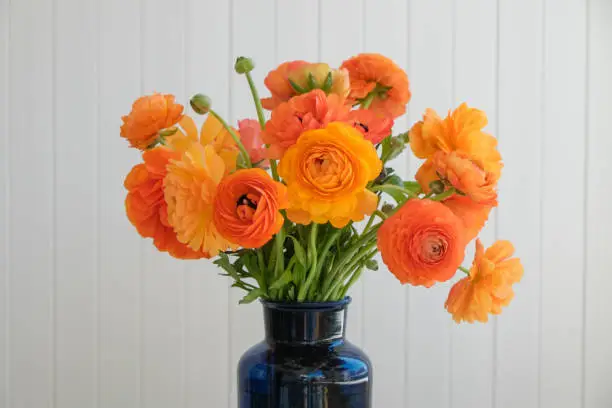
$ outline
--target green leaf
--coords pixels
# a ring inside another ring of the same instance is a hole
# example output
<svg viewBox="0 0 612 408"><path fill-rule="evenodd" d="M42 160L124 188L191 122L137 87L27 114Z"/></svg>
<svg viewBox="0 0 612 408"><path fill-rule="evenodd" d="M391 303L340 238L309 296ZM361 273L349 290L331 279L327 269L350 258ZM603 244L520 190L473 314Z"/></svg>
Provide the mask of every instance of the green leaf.
<svg viewBox="0 0 612 408"><path fill-rule="evenodd" d="M292 88L299 94L307 93L309 91L301 87L291 79L288 79L289 82Z"/></svg>
<svg viewBox="0 0 612 408"><path fill-rule="evenodd" d="M332 73L330 71L326 77L326 78L322 87L322 89L325 93L329 93L331 90L333 83Z"/></svg>
<svg viewBox="0 0 612 408"><path fill-rule="evenodd" d="M264 295L264 291L259 288L257 288L252 290L239 301L239 304L247 304L251 303L263 295Z"/></svg>
<svg viewBox="0 0 612 408"><path fill-rule="evenodd" d="M315 79L312 73L309 73L307 78L307 82L310 90L317 88L317 83L316 85Z"/></svg>
<svg viewBox="0 0 612 408"><path fill-rule="evenodd" d="M396 175L392 175L385 180L385 184L389 184L403 187L404 185L402 178Z"/></svg>
<svg viewBox="0 0 612 408"><path fill-rule="evenodd" d="M420 194L422 191L421 187L419 183L415 181L405 181L403 187L404 185L404 188L415 193L416 194Z"/></svg>
<svg viewBox="0 0 612 408"><path fill-rule="evenodd" d="M219 253L219 258L212 262L224 270L228 273L228 275L237 280L239 280L239 275L237 271L231 263L227 254L223 253Z"/></svg>
<svg viewBox="0 0 612 408"><path fill-rule="evenodd" d="M241 258L245 266L249 273L255 277L259 276L259 271L258 262L255 254L251 253L244 254Z"/></svg>
<svg viewBox="0 0 612 408"><path fill-rule="evenodd" d="M293 271L292 278L294 283L298 286L302 284L305 281L306 277L306 271L305 267L298 263L294 266Z"/></svg>
<svg viewBox="0 0 612 408"><path fill-rule="evenodd" d="M380 191L382 191L390 196L400 205L404 203L407 199L406 195L402 192L392 188L392 186L383 185L381 186L376 186L376 188Z"/></svg>
<svg viewBox="0 0 612 408"><path fill-rule="evenodd" d="M293 242L294 249L294 253L298 263L305 267L306 268L307 266L306 255L304 250L302 246L298 240L294 237L290 236Z"/></svg>
<svg viewBox="0 0 612 408"><path fill-rule="evenodd" d="M365 261L364 266L368 269L373 271L377 271L379 268L378 263L376 260L372 259L369 259Z"/></svg>
<svg viewBox="0 0 612 408"><path fill-rule="evenodd" d="M292 270L287 269L275 282L270 285L270 289L280 289L285 286L292 281L293 277L291 271Z"/></svg>

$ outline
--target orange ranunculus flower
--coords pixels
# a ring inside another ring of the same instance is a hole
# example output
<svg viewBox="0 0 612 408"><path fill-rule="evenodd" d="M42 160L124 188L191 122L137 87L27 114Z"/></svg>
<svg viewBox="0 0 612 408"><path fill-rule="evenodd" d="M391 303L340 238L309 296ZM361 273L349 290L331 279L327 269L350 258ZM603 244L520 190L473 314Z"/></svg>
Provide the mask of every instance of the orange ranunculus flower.
<svg viewBox="0 0 612 408"><path fill-rule="evenodd" d="M236 247L219 233L213 221L213 209L218 185L223 177L227 172L223 158L217 153L212 145L202 145L198 143L192 143L179 160L172 160L167 167L167 174L164 180L164 195L168 208L168 220L177 234L178 240L186 244L195 251L200 251L205 253L207 257L216 256L217 252Z"/></svg>
<svg viewBox="0 0 612 408"><path fill-rule="evenodd" d="M186 114L178 123L180 127L174 135L167 137L167 144L173 149L182 153L188 150L194 142L198 142L203 146L210 145L221 158L225 164L226 174L234 171L236 167L236 161L239 154L239 150L230 133L226 130L218 119L212 115L208 115L199 133L194 120Z"/></svg>
<svg viewBox="0 0 612 408"><path fill-rule="evenodd" d="M262 99L262 104L265 109L272 110L282 103L299 94L292 86L290 81L293 81L298 87L306 92L316 89L320 89L325 88L327 76L331 73L332 82L326 92L338 95L343 101L348 94L350 85L347 71L331 69L328 64L322 63L310 63L303 61L291 61L282 64L274 70L270 72L264 81L265 86L270 90L272 97ZM312 82L308 79L312 75Z"/></svg>
<svg viewBox="0 0 612 408"><path fill-rule="evenodd" d="M489 205L478 203L468 197L455 194L443 201L443 204L449 208L452 212L460 218L463 224L467 243L477 236L484 226L493 207Z"/></svg>
<svg viewBox="0 0 612 408"><path fill-rule="evenodd" d="M463 260L466 241L461 220L441 203L429 200L412 199L405 204L393 215L384 221L378 232L378 246L384 262L402 284L408 283L413 285L431 287L434 283L448 281L455 273Z"/></svg>
<svg viewBox="0 0 612 408"><path fill-rule="evenodd" d="M288 207L287 189L284 185L271 179L268 173L261 169L253 168L238 171L224 178L218 186L216 198L214 204L214 222L217 229L226 239L245 248L259 248L271 239L283 227L284 217L279 211Z"/></svg>
<svg viewBox="0 0 612 408"><path fill-rule="evenodd" d="M258 163L258 167L263 168L269 168L269 162L266 158L267 154L267 150L261 138L261 126L257 120L249 119L245 119L238 122L240 139L249 154L251 161L254 165Z"/></svg>
<svg viewBox="0 0 612 408"><path fill-rule="evenodd" d="M296 95L296 91L292 87L288 79L290 73L305 65L309 64L308 62L300 60L281 63L275 70L270 71L264 80L264 84L270 91L272 95L270 98L263 98L261 101L264 108L269 110L273 109L281 103L287 101L292 97Z"/></svg>
<svg viewBox="0 0 612 408"><path fill-rule="evenodd" d="M403 115L406 109L405 107L411 97L408 78L405 72L390 59L379 54L360 54L343 62L341 68L347 69L349 73L350 87L349 101L353 104L365 99L370 93L374 92L373 99L370 105L369 109L387 114L396 117Z"/></svg>
<svg viewBox="0 0 612 408"><path fill-rule="evenodd" d="M410 132L410 144L413 152L417 157L427 159L431 157L438 151L449 153L455 151L474 162L480 169L492 174L495 179L499 178L502 166L501 157L497 149L497 139L481 130L487 125L486 115L482 111L469 107L464 103L442 120L431 108L427 110L422 120L414 125Z"/></svg>
<svg viewBox="0 0 612 408"><path fill-rule="evenodd" d="M515 250L509 241L498 241L485 251L481 241L476 240L476 252L473 264L468 276L462 279L452 287L445 305L446 309L453 315L453 319L458 323L464 321L471 323L475 321L488 322L488 313L495 314L500 314L503 307L508 306L514 295L512 285L520 281L523 274L523 268L518 258L510 258Z"/></svg>
<svg viewBox="0 0 612 408"><path fill-rule="evenodd" d="M153 238L154 245L162 252L167 252L174 257L182 259L195 259L204 257L205 253L194 251L177 240L176 234L168 222L166 203L164 199L163 180L166 173L166 166L170 160L181 156L177 153L162 146L143 152L143 163L134 166L125 179L124 185L128 192L125 202L126 212L129 220L136 228L139 234L144 237Z"/></svg>
<svg viewBox="0 0 612 408"><path fill-rule="evenodd" d="M173 95L156 94L141 97L133 103L131 112L126 116L122 116L121 136L128 140L131 146L141 150L145 150L157 139L159 131L174 125L182 118L183 106L176 103Z"/></svg>
<svg viewBox="0 0 612 408"><path fill-rule="evenodd" d="M448 153L442 151L438 151L420 167L415 177L425 193L429 193L430 189L429 185L433 181L441 179L449 183L458 190L476 202L482 204L493 206L497 206L497 179L493 173L486 172L470 159L463 153L455 151Z"/></svg>
<svg viewBox="0 0 612 408"><path fill-rule="evenodd" d="M327 95L321 90L314 90L309 93L297 96L286 102L281 104L272 111L271 118L266 124L262 137L263 141L269 145L268 152L270 158L279 159L288 148L295 144L302 133L308 130L323 128L329 123L337 121L344 121L347 117L350 107L346 106L338 96L333 94Z"/></svg>
<svg viewBox="0 0 612 408"><path fill-rule="evenodd" d="M286 216L294 222L302 224L330 222L336 228L344 227L350 221L361 221L365 214L371 214L377 207L378 197L372 192L366 189L368 182L376 178L382 170L382 164L373 145L362 136L357 130L345 123L331 123L326 128L307 131L299 139L295 145L289 148L279 163L278 173L287 183L290 204Z"/></svg>
<svg viewBox="0 0 612 408"><path fill-rule="evenodd" d="M394 122L393 118L387 115L381 114L371 110L361 109L350 111L349 113L347 121L354 127L362 133L366 139L375 144L382 142L382 140L391 135L391 133Z"/></svg>

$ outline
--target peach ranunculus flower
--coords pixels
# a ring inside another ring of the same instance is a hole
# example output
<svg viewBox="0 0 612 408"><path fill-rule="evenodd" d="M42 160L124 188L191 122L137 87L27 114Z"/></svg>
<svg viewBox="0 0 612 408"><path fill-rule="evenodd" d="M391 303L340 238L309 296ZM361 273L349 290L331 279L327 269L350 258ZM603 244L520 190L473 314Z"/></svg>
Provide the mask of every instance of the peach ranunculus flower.
<svg viewBox="0 0 612 408"><path fill-rule="evenodd" d="M289 148L279 163L278 173L287 183L290 204L286 217L299 224L307 224L314 222L321 224L329 221L335 228L342 228L351 221L361 221L366 214L372 214L377 207L378 197L372 192L366 189L368 182L376 178L382 170L382 164L373 145L362 136L356 129L345 123L331 123L326 128L307 131L299 139L296 144Z"/></svg>
<svg viewBox="0 0 612 408"><path fill-rule="evenodd" d="M174 228L179 241L186 244L195 251L204 252L208 258L216 256L217 252L236 247L220 234L213 222L214 204L218 185L227 172L226 166L223 159L210 144L204 146L198 143L192 143L179 160L172 160L167 167L167 174L164 180L164 196L167 203L169 224Z"/></svg>
<svg viewBox="0 0 612 408"><path fill-rule="evenodd" d="M383 223L378 232L378 245L383 261L402 284L408 283L412 285L430 287L437 282L444 282L453 277L463 260L466 243L462 222L453 212L444 205L438 202L426 199L411 199Z"/></svg>
<svg viewBox="0 0 612 408"><path fill-rule="evenodd" d="M343 62L341 68L348 70L350 82L349 103L354 104L364 101L369 95L373 99L369 105L369 109L390 115L395 118L404 114L406 110L406 105L411 97L408 78L406 72L390 59L379 54L360 54Z"/></svg>
<svg viewBox="0 0 612 408"><path fill-rule="evenodd" d="M122 117L123 123L121 127L120 135L127 140L131 146L141 150L145 150L155 142L158 137L158 133L162 130L173 126L182 118L183 106L174 102L176 98L172 95L155 93L154 95L143 96L139 98L133 103L131 112L127 115Z"/></svg>
<svg viewBox="0 0 612 408"><path fill-rule="evenodd" d="M460 218L464 226L465 235L468 242L475 238L483 228L493 207L489 205L478 203L468 197L455 194L443 201L443 204L451 210L456 215Z"/></svg>
<svg viewBox="0 0 612 408"><path fill-rule="evenodd" d="M126 213L128 218L141 236L152 238L157 249L163 252L167 252L174 257L182 259L194 259L201 258L206 255L199 251L194 251L184 244L178 241L175 232L168 222L166 203L164 199L163 180L166 174L166 166L170 160L179 158L180 154L164 147L159 147L143 152L143 162L135 166L126 177L124 185L128 192L125 202Z"/></svg>
<svg viewBox="0 0 612 408"><path fill-rule="evenodd" d="M324 63L310 63L298 60L284 63L268 74L264 81L265 86L271 91L271 97L262 99L262 105L265 109L272 110L282 103L287 101L297 95L308 92L314 89L324 89L326 93L335 94L339 96L342 100L348 95L349 87L348 73L344 70L334 70ZM292 82L303 92L298 92L291 83ZM328 77L332 80L327 84Z"/></svg>
<svg viewBox="0 0 612 408"><path fill-rule="evenodd" d="M175 134L166 138L166 142L168 146L177 151L183 153L189 149L194 142L198 143L203 146L210 145L221 158L225 164L226 174L234 171L236 167L236 161L239 154L239 150L231 135L223 126L219 120L212 115L208 115L199 132L196 124L191 117L186 115L177 123L180 127Z"/></svg>
<svg viewBox="0 0 612 408"><path fill-rule="evenodd" d="M475 321L488 322L488 314L501 314L502 308L510 303L514 295L512 285L520 281L523 275L523 268L519 258L511 258L515 249L509 241L498 241L485 251L481 241L476 240L476 252L473 264L467 277L463 278L452 287L445 305L446 309L450 312L457 323L464 321L472 323Z"/></svg>
<svg viewBox="0 0 612 408"><path fill-rule="evenodd" d="M501 156L497 148L497 140L492 136L484 132L483 128L487 125L487 118L484 112L469 107L464 103L442 120L434 110L428 109L425 114L422 121L416 123L410 131L410 145L413 152L418 158L427 159L431 158L436 152L441 151L445 153L456 151L463 157L468 158L486 173L491 173L495 179L499 179L502 167Z"/></svg>
<svg viewBox="0 0 612 408"><path fill-rule="evenodd" d="M214 222L217 229L226 239L245 248L259 248L271 239L273 235L279 232L284 222L284 217L279 211L288 207L287 189L284 185L273 180L267 172L258 168L239 170L223 179L217 189L217 194L214 204Z"/></svg>
<svg viewBox="0 0 612 408"><path fill-rule="evenodd" d="M420 167L415 176L416 181L420 184L424 193L430 193L430 183L440 179L444 180L477 203L485 204L491 206L497 206L497 177L492 173L486 172L475 163L469 159L465 153L454 151L448 152L438 151Z"/></svg>
<svg viewBox="0 0 612 408"><path fill-rule="evenodd" d="M262 137L263 141L269 145L268 152L270 158L279 159L289 147L295 144L302 133L308 130L322 128L335 121L345 121L350 110L336 94L327 95L321 90L314 90L309 93L297 96L286 102L282 103L272 111L271 118L266 124Z"/></svg>
<svg viewBox="0 0 612 408"><path fill-rule="evenodd" d="M394 122L393 118L390 116L375 112L375 111L363 109L349 111L348 122L349 123L363 134L365 138L374 144L377 144L387 137L391 135L392 129Z"/></svg>
<svg viewBox="0 0 612 408"><path fill-rule="evenodd" d="M261 137L261 127L258 121L253 119L246 119L238 121L238 125L239 133L241 141L249 154L252 164L264 169L269 167L269 162L266 158L267 154L267 150Z"/></svg>

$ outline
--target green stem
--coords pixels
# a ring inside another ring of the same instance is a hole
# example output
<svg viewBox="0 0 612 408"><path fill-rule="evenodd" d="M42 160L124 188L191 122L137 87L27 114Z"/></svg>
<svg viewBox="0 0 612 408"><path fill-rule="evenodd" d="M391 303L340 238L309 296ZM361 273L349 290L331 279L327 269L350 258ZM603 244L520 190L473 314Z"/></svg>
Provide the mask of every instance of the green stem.
<svg viewBox="0 0 612 408"><path fill-rule="evenodd" d="M349 281L344 287L341 292L340 295L337 300L339 300L343 299L346 295L350 287L354 285L360 277L364 270L364 266L362 266L354 272Z"/></svg>
<svg viewBox="0 0 612 408"><path fill-rule="evenodd" d="M235 132L225 121L221 116L217 114L214 110L210 109L209 113L215 117L230 134L237 145L246 164L248 168L252 168L252 164L249 155L241 141L239 136Z"/></svg>
<svg viewBox="0 0 612 408"><path fill-rule="evenodd" d="M376 92L372 91L374 92L371 92L364 98L360 104L360 108L363 109L368 109L373 101L376 95Z"/></svg>
<svg viewBox="0 0 612 408"><path fill-rule="evenodd" d="M430 199L434 201L442 201L447 198L448 198L454 194L456 193L456 192L455 188L452 187L445 191L440 194L438 194L431 198Z"/></svg>
<svg viewBox="0 0 612 408"><path fill-rule="evenodd" d="M388 218L387 214L386 214L379 210L376 210L373 215L375 215L382 219L382 220L386 220Z"/></svg>
<svg viewBox="0 0 612 408"><path fill-rule="evenodd" d="M329 253L330 248L342 233L342 229L337 229L330 234L322 249L318 254L318 258L316 272L312 282L316 282L320 278L324 263ZM316 285L310 287L309 295L312 297L316 294Z"/></svg>
<svg viewBox="0 0 612 408"><path fill-rule="evenodd" d="M255 84L249 71L245 75L247 79L249 86L254 102L257 113L258 119L262 130L264 129L266 120L263 111L263 107L262 107L260 98Z"/></svg>
<svg viewBox="0 0 612 408"><path fill-rule="evenodd" d="M419 195L414 192L399 186L394 185L390 184L384 184L382 185L378 185L370 187L370 190L375 192L379 191L383 192L390 191L397 191L402 193L410 197L416 198Z"/></svg>
<svg viewBox="0 0 612 408"><path fill-rule="evenodd" d="M276 255L276 260L275 271L274 275L277 280L280 277L284 271L284 256L283 251L284 247L285 235L284 228L280 228L282 229L277 233L275 237Z"/></svg>
<svg viewBox="0 0 612 408"><path fill-rule="evenodd" d="M462 266L461 267L460 265L458 269L463 272L469 276L470 275L470 271L466 268Z"/></svg>
<svg viewBox="0 0 612 408"><path fill-rule="evenodd" d="M310 270L305 284L301 286L298 295L298 302L303 302L305 299L309 289L314 280L316 274L317 268L317 255L316 244L318 228L318 224L313 222L311 225L309 240L309 257L312 261Z"/></svg>
<svg viewBox="0 0 612 408"><path fill-rule="evenodd" d="M257 251L258 263L262 278L261 279L261 288L266 294L268 291L266 277L266 272L264 256L263 250L264 249L261 248L257 249Z"/></svg>
<svg viewBox="0 0 612 408"><path fill-rule="evenodd" d="M277 169L277 165L276 160L270 159L269 158L270 167L273 179L276 181L280 181L280 180Z"/></svg>

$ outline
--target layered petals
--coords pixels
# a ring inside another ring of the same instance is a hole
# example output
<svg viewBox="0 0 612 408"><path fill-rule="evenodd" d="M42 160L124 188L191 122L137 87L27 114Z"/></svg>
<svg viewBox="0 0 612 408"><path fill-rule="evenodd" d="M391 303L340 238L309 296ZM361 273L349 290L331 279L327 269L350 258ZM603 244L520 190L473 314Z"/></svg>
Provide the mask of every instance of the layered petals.
<svg viewBox="0 0 612 408"><path fill-rule="evenodd" d="M122 125L120 131L120 135L128 141L132 147L142 150L145 150L155 142L160 131L173 126L181 119L183 111L183 106L176 103L174 95L154 93L156 94L141 97L133 103L131 112L127 115L122 117Z"/></svg>
<svg viewBox="0 0 612 408"><path fill-rule="evenodd" d="M287 215L290 220L302 224L331 222L336 228L342 228L350 221L361 221L366 214L371 214L377 207L378 197L366 188L367 184L378 176L382 169L382 164L372 144L368 141L354 128L344 123L331 123L326 128L307 131L299 139L296 144L289 148L279 163L279 174L287 184L290 204Z"/></svg>
<svg viewBox="0 0 612 408"><path fill-rule="evenodd" d="M218 187L214 207L214 222L217 229L226 239L245 248L259 248L271 239L283 227L284 219L279 210L288 208L287 188L282 184L275 181L263 169L253 168L249 169L239 170L223 179Z"/></svg>
<svg viewBox="0 0 612 408"><path fill-rule="evenodd" d="M402 284L430 287L437 282L443 282L449 280L455 274L463 259L466 242L461 220L444 205L436 201L412 199L405 204L393 215L384 221L378 232L378 247L381 253L383 261Z"/></svg>
<svg viewBox="0 0 612 408"><path fill-rule="evenodd" d="M471 323L475 321L488 322L488 314L501 314L502 308L510 303L514 295L512 285L519 282L523 275L523 268L519 258L511 258L515 250L509 241L498 241L485 251L481 242L477 239L475 257L468 276L462 279L452 287L445 305L446 309L453 315L453 319L458 323L463 321Z"/></svg>
<svg viewBox="0 0 612 408"><path fill-rule="evenodd" d="M167 252L174 257L182 259L195 259L205 257L205 253L193 250L184 244L178 241L176 234L168 221L166 203L164 199L163 180L166 174L166 167L170 160L180 158L178 153L163 147L160 147L143 152L143 163L136 165L126 177L124 185L128 192L125 202L126 213L129 220L135 227L140 235L146 238L152 238L154 244L159 251Z"/></svg>
<svg viewBox="0 0 612 408"><path fill-rule="evenodd" d="M391 135L392 129L394 122L393 117L370 110L362 109L350 111L347 120L349 124L350 124L362 133L365 139L375 144L382 142L382 140Z"/></svg>

